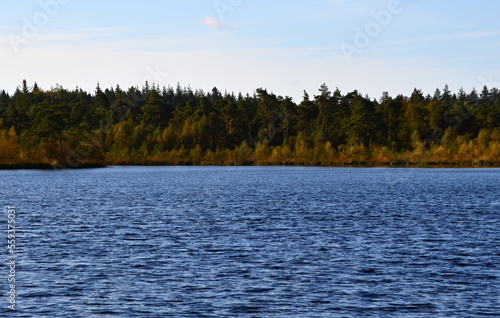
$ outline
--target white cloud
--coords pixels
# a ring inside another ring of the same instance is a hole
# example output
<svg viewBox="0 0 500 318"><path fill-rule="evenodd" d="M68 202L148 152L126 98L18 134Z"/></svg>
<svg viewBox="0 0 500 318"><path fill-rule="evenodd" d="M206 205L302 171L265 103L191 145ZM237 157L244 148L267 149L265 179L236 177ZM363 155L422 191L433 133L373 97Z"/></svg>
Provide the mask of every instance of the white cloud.
<svg viewBox="0 0 500 318"><path fill-rule="evenodd" d="M201 24L211 28L223 28L224 26L224 24L223 24L216 19L216 18L212 16L208 16L201 20Z"/></svg>

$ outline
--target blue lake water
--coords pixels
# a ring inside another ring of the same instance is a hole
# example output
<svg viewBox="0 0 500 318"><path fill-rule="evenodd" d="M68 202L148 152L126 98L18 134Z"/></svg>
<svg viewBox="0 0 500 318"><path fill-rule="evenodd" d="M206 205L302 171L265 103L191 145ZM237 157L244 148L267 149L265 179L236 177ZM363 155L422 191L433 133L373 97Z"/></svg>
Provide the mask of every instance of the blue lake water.
<svg viewBox="0 0 500 318"><path fill-rule="evenodd" d="M7 205L16 205L17 223L16 312L7 312L8 265L0 267L1 293L0 316L27 317L500 317L500 169L408 169L356 168L246 167L112 167L103 169L60 171L0 171L0 203L4 212L0 221L1 235L7 236ZM3 262L7 264L7 245L3 237Z"/></svg>

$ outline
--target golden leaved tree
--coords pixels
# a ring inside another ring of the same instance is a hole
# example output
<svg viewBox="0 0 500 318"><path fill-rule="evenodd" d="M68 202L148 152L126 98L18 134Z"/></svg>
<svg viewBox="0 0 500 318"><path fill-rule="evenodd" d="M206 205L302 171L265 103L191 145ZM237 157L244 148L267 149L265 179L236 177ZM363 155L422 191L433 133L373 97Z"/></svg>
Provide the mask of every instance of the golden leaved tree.
<svg viewBox="0 0 500 318"><path fill-rule="evenodd" d="M7 130L1 128L2 123L0 123L0 163L9 164L18 162L19 158L19 140L14 126Z"/></svg>

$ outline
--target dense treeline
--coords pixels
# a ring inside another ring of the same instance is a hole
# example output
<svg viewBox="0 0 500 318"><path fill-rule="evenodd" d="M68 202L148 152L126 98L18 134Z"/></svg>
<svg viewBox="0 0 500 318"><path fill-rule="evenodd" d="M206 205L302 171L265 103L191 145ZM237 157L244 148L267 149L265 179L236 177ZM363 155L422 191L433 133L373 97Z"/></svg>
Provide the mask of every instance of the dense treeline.
<svg viewBox="0 0 500 318"><path fill-rule="evenodd" d="M425 95L416 88L409 97L399 95L393 98L384 92L379 101L373 100L355 91L343 95L338 89L332 92L325 84L321 86L317 95L310 96L305 92L302 100L297 104L288 97L277 96L260 87L253 96L222 93L216 88L209 92L187 88L150 86L147 82L142 88L132 87L125 91L119 87L102 90L98 85L95 92L91 93L79 89L69 90L59 87L43 91L36 83L31 87L25 80L12 96L4 91L0 92L0 165L45 163L73 167L83 163L128 164L287 164L332 165L353 164L370 165L427 164L500 165L500 90L484 88L480 91L451 93L447 86L441 91L437 89L433 95Z"/></svg>

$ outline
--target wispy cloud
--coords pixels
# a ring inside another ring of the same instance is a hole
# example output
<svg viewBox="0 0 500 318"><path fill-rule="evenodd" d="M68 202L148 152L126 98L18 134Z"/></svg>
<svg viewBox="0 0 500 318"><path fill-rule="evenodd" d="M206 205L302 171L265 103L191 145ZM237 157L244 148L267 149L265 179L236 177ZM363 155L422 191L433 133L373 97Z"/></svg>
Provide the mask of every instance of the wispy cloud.
<svg viewBox="0 0 500 318"><path fill-rule="evenodd" d="M118 41L107 43L100 42L82 43L53 43L42 48L28 46L19 54L0 48L0 55L5 57L0 63L0 69L10 77L0 78L0 88L13 92L22 79L36 80L41 87L47 88L56 83L61 83L67 88L80 87L91 92L99 81L104 88L119 84L123 87L143 85L145 78L152 78L151 73L157 74L161 84L175 86L177 82L197 88L208 90L215 86L228 91L250 93L257 87L266 87L278 94L292 96L295 101L300 101L304 89L314 94L321 83L326 83L332 87L338 87L344 92L356 89L373 97L379 97L383 90L395 94L410 94L415 86L432 93L434 89L447 83L452 87L463 87L467 90L477 84L477 75L467 82L458 72L459 68L452 67L436 60L430 60L420 57L412 59L375 58L360 56L356 63L346 64L342 55L334 50L327 50L322 47L291 48L279 47L217 47L207 48L200 36L202 51L197 47L190 47L158 49L152 46L153 39ZM478 75L492 73L495 80L498 73L475 71ZM133 46L134 50L125 49Z"/></svg>
<svg viewBox="0 0 500 318"><path fill-rule="evenodd" d="M224 24L217 20L215 17L211 16L208 16L206 17L200 21L201 24L211 28L221 28L225 27Z"/></svg>
<svg viewBox="0 0 500 318"><path fill-rule="evenodd" d="M48 41L77 41L86 39L91 38L95 38L100 36L99 34L87 33L46 33L48 34L44 34L40 35L39 39L41 40Z"/></svg>
<svg viewBox="0 0 500 318"><path fill-rule="evenodd" d="M444 41L448 41L466 39L473 39L489 37L496 36L500 35L500 30L485 30L487 31L468 32L464 33L450 34L446 34L435 36L424 38L421 39L421 41L429 42Z"/></svg>
<svg viewBox="0 0 500 318"><path fill-rule="evenodd" d="M496 36L500 36L500 30L484 30L486 31L467 32L463 33L447 34L443 34L432 36L422 37L397 41L389 41L384 44L406 44L410 43L414 44L419 43L424 43L443 42L460 40L469 39L478 39Z"/></svg>

